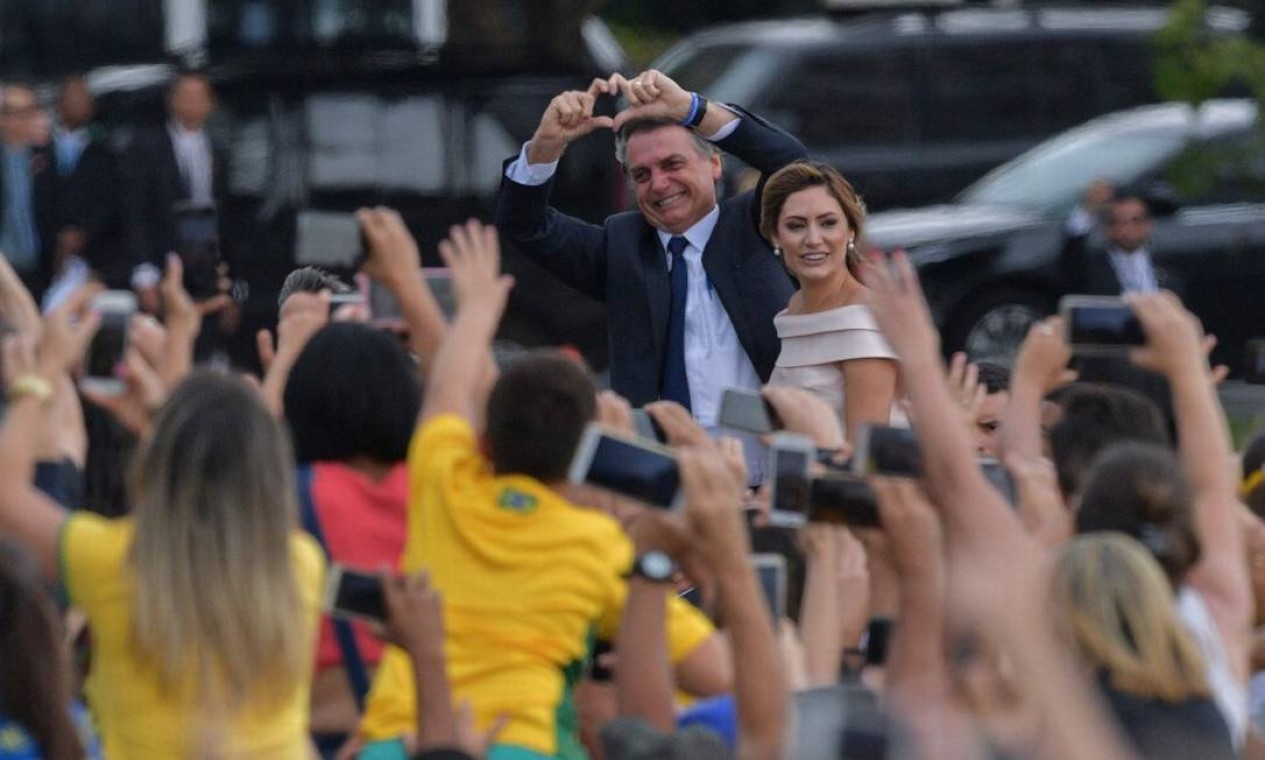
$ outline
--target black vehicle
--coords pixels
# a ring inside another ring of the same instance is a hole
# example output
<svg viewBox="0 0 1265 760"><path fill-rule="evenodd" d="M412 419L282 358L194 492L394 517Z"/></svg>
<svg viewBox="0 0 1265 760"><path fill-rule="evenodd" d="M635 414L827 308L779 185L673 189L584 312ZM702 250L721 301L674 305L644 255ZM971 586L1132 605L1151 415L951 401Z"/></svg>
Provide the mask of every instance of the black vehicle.
<svg viewBox="0 0 1265 760"><path fill-rule="evenodd" d="M1164 8L1050 7L1046 8L967 8L868 15L846 21L823 17L719 26L693 35L664 54L655 65L686 87L712 99L747 106L800 137L813 155L841 169L874 210L944 202L989 170L1048 137L1103 113L1159 101L1152 86L1152 36L1168 19ZM1213 34L1238 34L1248 27L1249 17L1239 10L1210 10L1206 23Z"/></svg>
<svg viewBox="0 0 1265 760"><path fill-rule="evenodd" d="M1175 273L1187 305L1219 339L1213 359L1236 369L1242 365L1244 343L1265 333L1265 136L1256 102L1244 100L1218 100L1197 107L1176 103L1148 106L1105 116L1051 139L987 175L950 204L874 214L866 233L871 244L887 250L905 248L917 266L947 351L964 349L974 358L1006 358L1014 351L1032 321L1053 311L1064 287L1059 267L1067 217L1093 180L1101 177L1118 186L1141 188L1155 215L1150 251L1157 267Z"/></svg>

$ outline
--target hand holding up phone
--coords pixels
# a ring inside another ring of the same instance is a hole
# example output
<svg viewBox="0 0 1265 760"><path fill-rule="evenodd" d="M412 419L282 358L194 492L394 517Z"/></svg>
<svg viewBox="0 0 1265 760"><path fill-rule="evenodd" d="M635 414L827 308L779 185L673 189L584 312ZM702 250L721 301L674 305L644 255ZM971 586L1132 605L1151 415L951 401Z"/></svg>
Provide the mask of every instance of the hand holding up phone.
<svg viewBox="0 0 1265 760"><path fill-rule="evenodd" d="M1145 345L1130 352L1130 359L1141 367L1161 374L1171 380L1185 372L1199 372L1205 375L1209 373L1202 326L1197 318L1183 307L1179 299L1169 291L1151 294L1129 294L1127 301L1145 336Z"/></svg>
<svg viewBox="0 0 1265 760"><path fill-rule="evenodd" d="M444 635L442 596L431 584L427 573L401 574L385 571L380 574L382 595L385 602L386 618L382 631L385 640L417 657L429 655L443 657Z"/></svg>

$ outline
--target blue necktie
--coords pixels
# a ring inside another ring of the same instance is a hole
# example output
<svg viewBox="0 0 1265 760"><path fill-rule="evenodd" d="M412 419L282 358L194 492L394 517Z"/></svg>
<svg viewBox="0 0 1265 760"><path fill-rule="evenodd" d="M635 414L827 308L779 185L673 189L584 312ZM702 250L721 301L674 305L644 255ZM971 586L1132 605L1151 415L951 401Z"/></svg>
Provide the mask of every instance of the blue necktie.
<svg viewBox="0 0 1265 760"><path fill-rule="evenodd" d="M688 293L688 267L683 255L688 243L681 235L670 238L668 249L671 254L670 287L671 296L661 399L677 402L687 409L691 409L689 384L686 370L684 341L686 304Z"/></svg>

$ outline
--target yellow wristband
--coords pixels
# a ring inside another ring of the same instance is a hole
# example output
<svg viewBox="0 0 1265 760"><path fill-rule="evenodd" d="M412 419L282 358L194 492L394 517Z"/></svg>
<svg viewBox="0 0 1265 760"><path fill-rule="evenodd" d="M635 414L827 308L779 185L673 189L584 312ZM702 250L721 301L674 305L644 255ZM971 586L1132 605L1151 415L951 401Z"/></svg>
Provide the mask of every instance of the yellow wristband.
<svg viewBox="0 0 1265 760"><path fill-rule="evenodd" d="M1258 469L1246 478L1242 483L1240 487L1240 497L1246 499L1257 487L1261 485L1262 480L1265 479L1265 470Z"/></svg>
<svg viewBox="0 0 1265 760"><path fill-rule="evenodd" d="M26 374L18 377L11 383L8 389L8 396L11 401L24 396L31 396L37 399L42 403L48 403L53 394L53 388L50 382L37 374Z"/></svg>

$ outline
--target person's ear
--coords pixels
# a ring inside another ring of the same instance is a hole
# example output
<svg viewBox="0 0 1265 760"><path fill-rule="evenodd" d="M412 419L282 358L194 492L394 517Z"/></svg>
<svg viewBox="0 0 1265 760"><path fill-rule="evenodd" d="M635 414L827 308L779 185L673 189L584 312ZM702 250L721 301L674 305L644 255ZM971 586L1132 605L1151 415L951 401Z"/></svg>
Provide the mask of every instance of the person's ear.
<svg viewBox="0 0 1265 760"><path fill-rule="evenodd" d="M718 151L714 151L709 158L712 178L714 182L718 182L722 176L723 170L723 165L721 153Z"/></svg>

